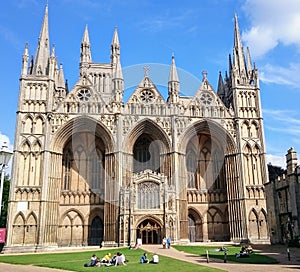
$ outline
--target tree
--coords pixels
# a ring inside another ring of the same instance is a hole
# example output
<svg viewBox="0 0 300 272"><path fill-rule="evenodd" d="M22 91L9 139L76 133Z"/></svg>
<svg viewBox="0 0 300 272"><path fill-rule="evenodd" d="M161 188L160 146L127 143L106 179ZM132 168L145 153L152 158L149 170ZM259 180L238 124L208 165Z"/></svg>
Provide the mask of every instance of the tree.
<svg viewBox="0 0 300 272"><path fill-rule="evenodd" d="M2 207L0 219L0 228L5 228L6 226L7 213L8 207L9 192L10 184L10 179L9 175L5 175L4 178L3 196L2 199L3 206Z"/></svg>

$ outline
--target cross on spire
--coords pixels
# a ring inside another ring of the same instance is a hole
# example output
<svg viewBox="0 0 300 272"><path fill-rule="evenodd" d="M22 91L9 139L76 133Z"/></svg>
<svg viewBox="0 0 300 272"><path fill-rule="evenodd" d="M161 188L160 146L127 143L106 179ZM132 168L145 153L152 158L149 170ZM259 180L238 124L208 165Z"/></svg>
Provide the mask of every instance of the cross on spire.
<svg viewBox="0 0 300 272"><path fill-rule="evenodd" d="M143 68L145 73L144 76L148 76L149 74L149 69L150 69L148 65L145 65Z"/></svg>

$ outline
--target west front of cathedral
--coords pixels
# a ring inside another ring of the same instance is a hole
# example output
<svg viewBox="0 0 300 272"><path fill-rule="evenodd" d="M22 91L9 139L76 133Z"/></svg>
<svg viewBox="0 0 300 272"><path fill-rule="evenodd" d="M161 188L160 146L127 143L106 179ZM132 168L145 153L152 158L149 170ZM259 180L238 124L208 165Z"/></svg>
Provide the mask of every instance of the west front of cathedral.
<svg viewBox="0 0 300 272"><path fill-rule="evenodd" d="M116 28L113 34L110 63L97 63L92 61L91 46L87 26L84 32L80 49L79 79L71 89L66 85L63 69L58 63L54 48L49 46L48 20L48 5L45 12L35 58L29 59L29 48L26 44L22 60L14 153L7 228L7 240L3 252L30 251L43 251L57 247L100 245L109 246L134 245L138 239L144 244L161 244L163 237L170 237L174 243L183 244L192 242L223 241L261 243L270 243L264 187L267 180L263 123L260 101L260 88L257 68L252 66L249 50L243 51L237 19L235 15L233 55L229 57L229 72L223 77L220 72L217 92L212 87L205 73L198 89L192 97L180 96L180 79L178 75L174 57L172 57L169 75L167 100L162 96L147 70L128 100L124 101L124 81L120 56L120 44Z"/></svg>

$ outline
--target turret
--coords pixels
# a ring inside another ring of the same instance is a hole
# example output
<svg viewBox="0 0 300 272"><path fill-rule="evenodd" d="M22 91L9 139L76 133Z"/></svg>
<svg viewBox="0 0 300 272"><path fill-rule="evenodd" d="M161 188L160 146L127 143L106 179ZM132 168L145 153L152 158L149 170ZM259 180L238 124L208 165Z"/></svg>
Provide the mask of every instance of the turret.
<svg viewBox="0 0 300 272"><path fill-rule="evenodd" d="M49 45L49 40L48 19L48 3L46 6L43 23L42 26L39 38L38 46L36 54L35 61L33 69L33 74L36 75L43 75L43 76L47 75L48 71L48 64L50 52Z"/></svg>
<svg viewBox="0 0 300 272"><path fill-rule="evenodd" d="M175 63L175 59L173 55L172 57L172 62L169 76L168 87L168 103L177 103L179 98L180 87L180 83L178 78L177 69Z"/></svg>
<svg viewBox="0 0 300 272"><path fill-rule="evenodd" d="M221 72L219 72L218 87L217 93L219 97L220 97L223 102L224 102L225 94L225 88L223 78Z"/></svg>
<svg viewBox="0 0 300 272"><path fill-rule="evenodd" d="M291 147L286 155L287 171L287 175L289 175L294 174L297 167L298 162L297 159L297 154L295 150Z"/></svg>
<svg viewBox="0 0 300 272"><path fill-rule="evenodd" d="M57 60L55 56L55 47L56 46L52 45L51 55L49 59L49 72L48 74L51 79L54 79L55 77L55 72L57 68Z"/></svg>
<svg viewBox="0 0 300 272"><path fill-rule="evenodd" d="M112 41L111 48L111 62L112 66L113 82L113 91L115 95L115 102L120 103L121 103L123 99L124 83L123 75L122 70L120 59L120 45L117 30L117 28L115 28Z"/></svg>
<svg viewBox="0 0 300 272"><path fill-rule="evenodd" d="M82 40L81 45L80 58L80 62L83 63L87 63L92 62L91 52L91 48L88 31L88 26L86 25Z"/></svg>
<svg viewBox="0 0 300 272"><path fill-rule="evenodd" d="M113 37L111 45L111 62L114 67L120 59L120 45L118 35L117 28L115 28L114 31Z"/></svg>
<svg viewBox="0 0 300 272"><path fill-rule="evenodd" d="M23 76L27 75L28 69L29 54L28 53L28 43L26 43L22 59L22 68L21 75Z"/></svg>

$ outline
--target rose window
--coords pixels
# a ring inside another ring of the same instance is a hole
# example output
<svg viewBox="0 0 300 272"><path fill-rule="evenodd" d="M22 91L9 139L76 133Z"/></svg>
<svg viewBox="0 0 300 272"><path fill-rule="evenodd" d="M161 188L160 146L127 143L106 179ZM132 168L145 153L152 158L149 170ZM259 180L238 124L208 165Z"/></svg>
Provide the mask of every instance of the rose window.
<svg viewBox="0 0 300 272"><path fill-rule="evenodd" d="M200 100L203 104L208 105L210 105L213 99L212 98L210 94L206 93L205 93L201 95Z"/></svg>
<svg viewBox="0 0 300 272"><path fill-rule="evenodd" d="M153 101L154 99L154 95L152 91L148 90L143 90L140 95L140 97L142 101L142 102L147 103L149 103Z"/></svg>
<svg viewBox="0 0 300 272"><path fill-rule="evenodd" d="M79 91L77 95L77 97L78 97L80 101L88 101L90 99L91 95L90 91L87 89L83 89Z"/></svg>

